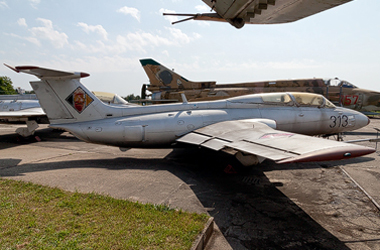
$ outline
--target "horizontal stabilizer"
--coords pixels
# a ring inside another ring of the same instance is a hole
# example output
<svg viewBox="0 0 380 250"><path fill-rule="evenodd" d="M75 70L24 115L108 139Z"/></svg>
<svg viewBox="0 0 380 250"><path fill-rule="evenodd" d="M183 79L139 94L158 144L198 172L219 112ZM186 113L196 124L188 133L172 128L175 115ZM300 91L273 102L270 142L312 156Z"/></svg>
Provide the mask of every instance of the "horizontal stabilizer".
<svg viewBox="0 0 380 250"><path fill-rule="evenodd" d="M4 62L4 65L18 73L20 73L20 72L29 74L34 75L41 79L53 79L57 80L64 79L71 79L87 77L90 75L88 73L78 72L69 72L50 69L48 69L36 66L18 66L14 67L6 64Z"/></svg>

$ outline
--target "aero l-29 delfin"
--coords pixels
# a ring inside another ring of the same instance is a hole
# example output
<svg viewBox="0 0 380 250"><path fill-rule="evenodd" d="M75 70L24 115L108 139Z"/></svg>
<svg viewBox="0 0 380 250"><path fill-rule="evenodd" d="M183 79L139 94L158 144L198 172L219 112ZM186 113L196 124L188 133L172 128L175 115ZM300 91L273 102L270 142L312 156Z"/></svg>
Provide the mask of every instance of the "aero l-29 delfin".
<svg viewBox="0 0 380 250"><path fill-rule="evenodd" d="M315 14L351 1L353 0L203 0L214 12L208 13L188 14L164 13L164 15L184 16L188 16L190 17L173 23L173 24L189 20L215 21L228 22L233 26L237 28L242 28L246 24L275 24L292 22Z"/></svg>
<svg viewBox="0 0 380 250"><path fill-rule="evenodd" d="M37 99L24 99L24 95L8 95L4 97L0 95L0 123L19 122L25 122L27 127L20 127L16 129L16 133L24 137L27 137L33 135L35 131L39 126L38 124L48 124L49 122L47 117L45 113L41 107ZM105 92L95 92L91 92L96 96L102 101L111 105L132 105L116 94Z"/></svg>
<svg viewBox="0 0 380 250"><path fill-rule="evenodd" d="M203 81L197 82L191 81L164 66L152 59L141 59L140 61L150 81L150 85L143 85L142 96L145 98L147 90L151 92L151 99L154 101L164 100L179 101L181 93L184 93L189 101L216 100L241 95L257 93L294 91L301 92L308 92L320 94L326 97L336 105L356 110L368 115L373 114L373 111L380 111L380 93L378 92L359 88L349 82L337 79L323 79L319 78L305 79L281 80L225 84L218 84L214 81Z"/></svg>
<svg viewBox="0 0 380 250"><path fill-rule="evenodd" d="M221 100L189 103L183 94L183 103L145 106L131 106L123 107L106 105L101 101L78 80L82 77L90 76L86 73L74 73L43 68L35 66L19 66L11 68L15 71L34 75L41 79L30 83L50 121L50 127L68 131L86 142L116 146L123 150L131 147L148 148L170 147L190 144L232 154L244 165L253 165L269 159L279 163L334 160L356 157L374 152L373 148L314 137L306 135L329 134L338 133L358 129L369 124L369 119L359 112L335 106L323 96L309 93L275 93L248 95Z"/></svg>

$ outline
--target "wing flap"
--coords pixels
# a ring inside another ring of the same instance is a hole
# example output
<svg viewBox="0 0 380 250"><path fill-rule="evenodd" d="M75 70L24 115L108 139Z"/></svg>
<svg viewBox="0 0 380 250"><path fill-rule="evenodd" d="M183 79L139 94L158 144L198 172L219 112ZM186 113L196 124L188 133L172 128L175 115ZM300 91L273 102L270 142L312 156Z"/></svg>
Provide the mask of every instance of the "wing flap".
<svg viewBox="0 0 380 250"><path fill-rule="evenodd" d="M193 144L198 145L202 144L203 143L211 138L212 137L204 135L197 133L190 133L186 135L177 140L178 141L185 143Z"/></svg>
<svg viewBox="0 0 380 250"><path fill-rule="evenodd" d="M252 143L252 142L243 141L239 141L237 142L226 145L229 147L242 152L250 154L256 155L272 160L277 161L287 159L291 157L295 157L299 155L289 152L280 149L267 147L262 145Z"/></svg>
<svg viewBox="0 0 380 250"><path fill-rule="evenodd" d="M211 139L209 139L209 140L203 143L202 142L202 146L218 151L224 148L229 142L227 142L223 140L215 138Z"/></svg>
<svg viewBox="0 0 380 250"><path fill-rule="evenodd" d="M284 147L281 145L286 145L286 150L293 153L298 155L305 154L312 152L319 148L327 149L337 147L339 144L339 147L348 147L351 145L344 143L338 143L332 140L327 140L315 137L289 133L285 133L283 138L281 133L276 133L277 138L262 138L267 136L267 134L260 138L251 141L252 143L256 143L268 147L275 148ZM288 137L285 135L291 135Z"/></svg>

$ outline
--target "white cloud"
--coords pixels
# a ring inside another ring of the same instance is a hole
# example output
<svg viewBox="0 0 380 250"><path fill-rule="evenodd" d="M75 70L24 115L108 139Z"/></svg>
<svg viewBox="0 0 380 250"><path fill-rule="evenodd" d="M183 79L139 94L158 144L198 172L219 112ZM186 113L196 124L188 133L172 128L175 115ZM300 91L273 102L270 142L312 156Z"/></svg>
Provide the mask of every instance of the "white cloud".
<svg viewBox="0 0 380 250"><path fill-rule="evenodd" d="M121 49L122 50L135 50L140 51L145 53L146 52L145 47L158 47L162 45L166 45L167 46L172 44L172 42L166 37L162 37L158 35L153 34L139 31L140 32L130 33L125 36L118 35L117 40L117 47Z"/></svg>
<svg viewBox="0 0 380 250"><path fill-rule="evenodd" d="M190 36L182 32L181 30L173 28L167 28L166 31L168 32L157 31L157 34L139 31L133 33L129 33L125 35L118 35L115 42L111 41L104 42L100 41L96 41L96 43L87 45L82 43L78 41L75 41L72 47L73 50L78 50L83 51L88 53L117 54L123 53L129 51L133 51L143 53L147 53L147 48L158 48L162 46L179 46L190 43L195 40L200 38L200 34L194 33Z"/></svg>
<svg viewBox="0 0 380 250"><path fill-rule="evenodd" d="M91 32L93 32L97 33L102 36L104 40L108 40L107 36L108 34L106 30L101 26L103 25L94 25L96 26L86 24L86 23L79 22L77 25L77 26L81 27L84 31L85 32L88 34Z"/></svg>
<svg viewBox="0 0 380 250"><path fill-rule="evenodd" d="M33 8L37 8L37 5L42 1L40 0L28 0Z"/></svg>
<svg viewBox="0 0 380 250"><path fill-rule="evenodd" d="M138 9L131 7L123 6L125 7L123 7L116 11L120 13L122 13L128 15L130 15L136 19L140 22L140 11Z"/></svg>
<svg viewBox="0 0 380 250"><path fill-rule="evenodd" d="M33 37L24 37L11 33L12 34L7 34L5 35L9 35L16 38L28 41L31 43L36 44L34 45L40 46L41 44L39 40L37 38Z"/></svg>
<svg viewBox="0 0 380 250"><path fill-rule="evenodd" d="M0 1L0 8L9 8L6 2L4 1Z"/></svg>
<svg viewBox="0 0 380 250"><path fill-rule="evenodd" d="M74 44L72 45L72 49L75 49L83 51L83 50L87 50L88 48L88 46L83 43L79 41L74 41Z"/></svg>
<svg viewBox="0 0 380 250"><path fill-rule="evenodd" d="M41 27L34 27L28 30L32 33L32 34L34 38L43 40L47 40L51 42L55 48L60 48L64 47L64 45L68 44L68 37L65 33L54 30L53 25L51 20L40 18L36 19L44 25Z"/></svg>
<svg viewBox="0 0 380 250"><path fill-rule="evenodd" d="M197 39L201 38L201 35L197 33L193 33L193 35L191 36L189 36L181 31L180 29L174 28L167 28L170 32L173 37L174 41L171 39L174 45L186 44L191 42Z"/></svg>
<svg viewBox="0 0 380 250"><path fill-rule="evenodd" d="M17 23L18 25L23 27L27 27L27 24L25 18L19 18L17 21Z"/></svg>
<svg viewBox="0 0 380 250"><path fill-rule="evenodd" d="M199 5L195 6L195 9L200 12L206 12L210 11L210 7L206 5Z"/></svg>
<svg viewBox="0 0 380 250"><path fill-rule="evenodd" d="M170 56L169 52L167 50L163 50L165 51L162 51L162 54L168 57Z"/></svg>
<svg viewBox="0 0 380 250"><path fill-rule="evenodd" d="M149 47L172 46L178 46L189 43L194 40L199 38L201 36L195 32L191 37L181 31L180 29L172 28L167 28L171 36L165 35L167 36L162 36L154 34L143 32L130 33L125 36L118 36L118 44L126 48L130 48L132 50L139 50L145 52L145 47Z"/></svg>
<svg viewBox="0 0 380 250"><path fill-rule="evenodd" d="M203 27L207 27L211 26L211 21L202 21L198 20L194 22L199 26Z"/></svg>

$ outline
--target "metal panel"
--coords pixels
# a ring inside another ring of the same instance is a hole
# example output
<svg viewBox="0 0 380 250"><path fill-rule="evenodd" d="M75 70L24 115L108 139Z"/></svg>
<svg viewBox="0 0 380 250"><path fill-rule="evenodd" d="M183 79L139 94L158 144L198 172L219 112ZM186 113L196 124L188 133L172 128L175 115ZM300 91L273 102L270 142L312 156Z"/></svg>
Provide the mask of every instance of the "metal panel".
<svg viewBox="0 0 380 250"><path fill-rule="evenodd" d="M123 136L125 141L134 142L140 142L144 140L144 129L143 127L138 125L139 126L125 126L124 129L124 136Z"/></svg>
<svg viewBox="0 0 380 250"><path fill-rule="evenodd" d="M180 142L192 144L199 145L206 141L210 139L211 137L195 133L190 133L176 140Z"/></svg>
<svg viewBox="0 0 380 250"><path fill-rule="evenodd" d="M270 147L276 148L288 151L297 154L305 154L314 151L336 147L344 147L346 144L330 140L307 136L299 135L294 135L288 138L274 138L262 139L254 140L253 142Z"/></svg>
<svg viewBox="0 0 380 250"><path fill-rule="evenodd" d="M227 146L240 151L256 155L276 161L289 158L292 157L298 156L298 155L283 151L284 150L275 149L252 143L243 141L240 141L226 145Z"/></svg>
<svg viewBox="0 0 380 250"><path fill-rule="evenodd" d="M48 85L46 81L36 81L34 82L30 82L39 99L39 101L41 105L49 116L50 121L51 120L62 119L72 119L74 118L70 112L68 110L65 105L62 105L62 102L57 96L51 87L51 86Z"/></svg>
<svg viewBox="0 0 380 250"><path fill-rule="evenodd" d="M202 146L218 151L225 147L226 144L230 142L223 141L225 140L216 139L212 139L210 140L209 140L202 144Z"/></svg>

